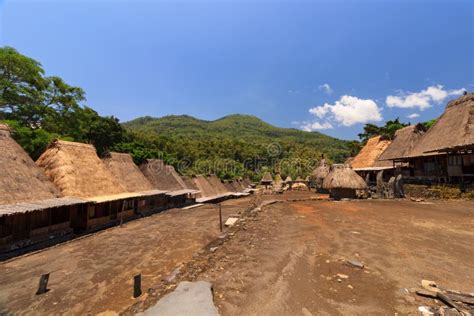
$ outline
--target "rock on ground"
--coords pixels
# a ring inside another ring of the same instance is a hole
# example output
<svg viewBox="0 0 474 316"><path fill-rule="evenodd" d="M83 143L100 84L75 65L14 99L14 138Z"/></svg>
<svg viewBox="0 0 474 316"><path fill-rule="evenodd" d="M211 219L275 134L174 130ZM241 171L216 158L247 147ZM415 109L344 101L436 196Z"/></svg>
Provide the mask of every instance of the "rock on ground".
<svg viewBox="0 0 474 316"><path fill-rule="evenodd" d="M184 281L179 283L177 288L173 292L166 295L155 305L143 313L142 315L147 316L157 315L162 316L174 316L178 315L183 316L217 316L219 315L218 311L213 302L212 287L211 283L204 281L192 282Z"/></svg>

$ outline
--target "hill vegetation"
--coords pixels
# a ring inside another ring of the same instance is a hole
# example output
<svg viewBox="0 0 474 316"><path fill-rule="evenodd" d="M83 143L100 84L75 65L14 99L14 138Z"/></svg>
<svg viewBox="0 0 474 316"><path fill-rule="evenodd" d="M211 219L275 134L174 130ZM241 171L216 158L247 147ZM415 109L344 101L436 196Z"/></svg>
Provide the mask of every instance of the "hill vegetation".
<svg viewBox="0 0 474 316"><path fill-rule="evenodd" d="M0 121L5 121L13 130L13 136L35 160L54 138L94 144L101 156L106 150L131 153L135 162L139 163L148 158L162 158L183 174L199 174L214 173L225 179L247 176L258 178L261 173L269 170L293 176L308 174L323 153L330 159L340 162L350 155L353 143L332 138L319 133L310 133L292 129L277 128L254 117L245 115L232 115L213 121L204 121L188 116L170 116L159 118L143 117L121 125L114 116L101 116L86 104L85 92L79 87L71 86L58 76L46 76L41 64L37 61L21 54L11 47L2 47L0 51Z"/></svg>
<svg viewBox="0 0 474 316"><path fill-rule="evenodd" d="M253 116L236 114L213 121L206 121L187 116L168 116L160 118L144 117L122 124L129 133L142 140L148 140L147 148L155 148L167 154L166 160L172 164L179 167L181 172L190 174L209 173L216 173L222 178L228 178L251 175L256 171L259 175L263 172L269 170L294 177L308 175L323 154L332 161L341 162L351 155L351 151L354 146L352 142L339 140L317 132L306 132L294 129L282 128L275 127ZM119 149L123 151L129 151L138 146L133 145L128 148L126 144L120 144ZM190 167L183 170L184 164ZM134 156L140 156L137 151Z"/></svg>

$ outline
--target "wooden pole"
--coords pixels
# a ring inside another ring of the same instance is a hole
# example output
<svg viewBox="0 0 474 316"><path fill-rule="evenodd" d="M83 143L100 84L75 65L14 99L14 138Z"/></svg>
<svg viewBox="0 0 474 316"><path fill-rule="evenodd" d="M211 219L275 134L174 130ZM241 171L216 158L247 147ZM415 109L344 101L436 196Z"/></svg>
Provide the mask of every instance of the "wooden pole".
<svg viewBox="0 0 474 316"><path fill-rule="evenodd" d="M38 295L46 293L49 290L47 289L49 278L49 273L45 274L43 274L40 278L38 289L36 293L36 295Z"/></svg>
<svg viewBox="0 0 474 316"><path fill-rule="evenodd" d="M141 296L142 292L141 287L141 274L138 274L134 276L134 284L133 297L136 298L140 296Z"/></svg>
<svg viewBox="0 0 474 316"><path fill-rule="evenodd" d="M222 210L220 202L218 205L219 205L219 220L220 228L220 232L223 232L222 214Z"/></svg>

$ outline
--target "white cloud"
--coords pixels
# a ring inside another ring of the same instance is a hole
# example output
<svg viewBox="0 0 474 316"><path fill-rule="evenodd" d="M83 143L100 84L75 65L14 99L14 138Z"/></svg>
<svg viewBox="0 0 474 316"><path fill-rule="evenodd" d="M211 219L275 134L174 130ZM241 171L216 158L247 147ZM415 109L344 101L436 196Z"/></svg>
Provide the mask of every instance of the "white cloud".
<svg viewBox="0 0 474 316"><path fill-rule="evenodd" d="M318 88L319 90L324 92L325 93L329 95L333 93L333 90L328 83L325 83L321 85Z"/></svg>
<svg viewBox="0 0 474 316"><path fill-rule="evenodd" d="M306 131L311 131L318 130L329 129L333 128L332 124L326 121L327 122L322 123L316 122L309 123L305 123L305 125L301 126L302 129Z"/></svg>
<svg viewBox="0 0 474 316"><path fill-rule="evenodd" d="M409 115L408 114L407 118L414 119L419 117L420 115L417 113L413 113Z"/></svg>
<svg viewBox="0 0 474 316"><path fill-rule="evenodd" d="M351 126L358 123L366 123L370 121L378 122L383 120L381 113L381 109L377 106L376 102L371 99L362 99L352 96L344 95L333 105L327 103L322 106L315 107L310 109L309 112L321 119L326 118L328 123L331 120L345 126Z"/></svg>
<svg viewBox="0 0 474 316"><path fill-rule="evenodd" d="M391 95L387 96L386 101L387 106L391 107L408 108L419 108L420 110L424 110L432 106L433 103L440 103L445 100L448 96L452 96L461 95L464 91L464 89L450 90L445 90L442 85L434 85L418 92L401 92L399 96Z"/></svg>

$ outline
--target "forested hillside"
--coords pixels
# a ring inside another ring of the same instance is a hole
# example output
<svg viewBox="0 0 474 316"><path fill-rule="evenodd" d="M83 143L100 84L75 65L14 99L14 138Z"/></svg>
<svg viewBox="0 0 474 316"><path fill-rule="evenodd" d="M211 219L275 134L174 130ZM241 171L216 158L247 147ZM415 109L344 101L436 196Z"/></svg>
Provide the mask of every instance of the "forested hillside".
<svg viewBox="0 0 474 316"><path fill-rule="evenodd" d="M186 116L169 116L157 119L149 117L140 118L121 125L116 117L103 117L86 104L86 93L81 88L70 85L58 76L47 76L40 62L21 54L11 47L2 47L0 51L0 121L7 123L13 129L13 136L35 160L55 138L86 143L95 145L100 155L107 151L130 152L137 164L148 158L162 158L184 175L214 173L224 179L248 176L258 179L262 172L269 170L294 177L308 175L323 153L331 160L338 162L344 161L358 145L354 142L343 141L318 133L313 133L292 129L277 128L255 117L246 115L232 115L213 121L205 121Z"/></svg>
<svg viewBox="0 0 474 316"><path fill-rule="evenodd" d="M160 118L144 117L122 124L128 131L141 135L147 135L161 141L164 151L168 154L172 153L175 159L193 162L199 161L201 166L213 166L226 163L240 169L245 173L245 169L264 169L268 167L274 171L278 170L285 174L294 176L308 174L323 154L330 159L339 162L344 161L351 153L353 142L342 141L316 132L306 132L294 129L282 128L275 127L253 116L236 114L213 121L206 121L187 116L168 116ZM232 174L220 174L224 177L230 177ZM189 172L205 171L196 169ZM219 169L214 171L219 173Z"/></svg>

